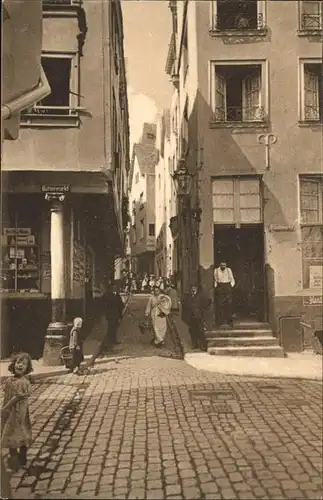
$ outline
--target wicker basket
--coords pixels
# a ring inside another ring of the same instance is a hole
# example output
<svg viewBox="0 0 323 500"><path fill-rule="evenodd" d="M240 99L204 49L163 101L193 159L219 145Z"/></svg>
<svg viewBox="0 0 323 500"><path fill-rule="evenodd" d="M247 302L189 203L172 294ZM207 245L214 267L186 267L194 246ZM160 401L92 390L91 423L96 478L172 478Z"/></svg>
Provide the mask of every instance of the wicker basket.
<svg viewBox="0 0 323 500"><path fill-rule="evenodd" d="M69 369L73 368L73 358L69 348L69 346L66 346L61 349L61 354L60 356L66 368Z"/></svg>

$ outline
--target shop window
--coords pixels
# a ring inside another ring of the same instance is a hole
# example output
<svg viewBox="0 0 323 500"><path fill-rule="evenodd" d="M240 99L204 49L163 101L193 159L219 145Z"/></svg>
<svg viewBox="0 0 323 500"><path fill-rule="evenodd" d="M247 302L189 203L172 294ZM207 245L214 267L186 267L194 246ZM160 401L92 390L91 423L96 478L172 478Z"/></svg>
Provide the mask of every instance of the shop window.
<svg viewBox="0 0 323 500"><path fill-rule="evenodd" d="M78 71L78 55L74 55L60 54L56 53L50 54L45 53L41 59L43 68L51 88L51 93L33 106L24 111L21 116L22 125L38 125L40 124L53 126L54 125L61 126L74 124L78 124L79 94Z"/></svg>
<svg viewBox="0 0 323 500"><path fill-rule="evenodd" d="M303 288L316 290L321 293L323 285L322 277L323 263L323 177L314 178L304 177L300 180L300 204L301 218L302 250L303 272Z"/></svg>
<svg viewBox="0 0 323 500"><path fill-rule="evenodd" d="M36 212L33 214L29 207L28 210L10 211L10 217L4 217L1 236L2 252L1 275L0 281L2 292L17 293L36 293L40 291L40 263L39 242L40 226Z"/></svg>
<svg viewBox="0 0 323 500"><path fill-rule="evenodd" d="M260 183L259 179L255 178L221 178L214 180L212 184L213 214L213 218L214 224L238 224L262 223L262 217Z"/></svg>
<svg viewBox="0 0 323 500"><path fill-rule="evenodd" d="M266 90L265 87L264 69L263 64L240 64L213 64L212 105L214 113L214 121L219 122L260 122L265 121L266 115L264 106Z"/></svg>

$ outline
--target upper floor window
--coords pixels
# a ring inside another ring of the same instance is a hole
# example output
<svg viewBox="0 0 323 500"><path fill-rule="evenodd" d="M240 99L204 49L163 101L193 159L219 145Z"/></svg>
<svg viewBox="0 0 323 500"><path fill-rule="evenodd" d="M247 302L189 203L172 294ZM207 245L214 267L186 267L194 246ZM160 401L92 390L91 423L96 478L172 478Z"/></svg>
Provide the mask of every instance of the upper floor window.
<svg viewBox="0 0 323 500"><path fill-rule="evenodd" d="M300 180L300 200L301 222L303 224L323 224L323 177L321 176L317 178L304 176Z"/></svg>
<svg viewBox="0 0 323 500"><path fill-rule="evenodd" d="M139 173L137 172L135 176L135 183L138 183L139 181Z"/></svg>
<svg viewBox="0 0 323 500"><path fill-rule="evenodd" d="M301 90L300 94L301 100L301 104L300 109L301 113L300 117L301 121L310 121L319 122L323 115L323 110L321 109L320 96L320 89L322 74L322 62L309 60L308 62L302 60L300 69L301 71Z"/></svg>
<svg viewBox="0 0 323 500"><path fill-rule="evenodd" d="M140 205L140 209L142 209L144 206L144 193L142 193L144 192L140 193L140 197L139 201Z"/></svg>
<svg viewBox="0 0 323 500"><path fill-rule="evenodd" d="M143 239L144 237L144 219L141 219L140 222L140 239Z"/></svg>
<svg viewBox="0 0 323 500"><path fill-rule="evenodd" d="M51 88L51 93L46 97L38 102L33 106L22 113L21 117L22 125L37 126L41 125L54 126L69 126L78 124L79 94L78 65L78 54L73 55L57 53L47 53L42 56L41 62L45 73Z"/></svg>
<svg viewBox="0 0 323 500"><path fill-rule="evenodd" d="M212 84L211 91L211 98L214 115L214 121L219 122L261 122L265 121L266 115L265 111L266 105L266 87L265 89L266 78L264 77L265 67L263 63L250 64L252 63L234 64L212 63L212 69L211 80Z"/></svg>
<svg viewBox="0 0 323 500"><path fill-rule="evenodd" d="M188 100L186 100L185 106L184 108L182 121L181 130L181 146L180 144L181 152L180 150L181 156L183 156L187 153L188 149L189 141L189 126L188 105Z"/></svg>
<svg viewBox="0 0 323 500"><path fill-rule="evenodd" d="M301 31L310 32L318 31L322 29L322 20L323 2L320 0L300 0L299 5L299 26Z"/></svg>
<svg viewBox="0 0 323 500"><path fill-rule="evenodd" d="M153 223L151 224L149 224L148 233L149 231L149 236L153 236L151 237L155 236L155 224Z"/></svg>
<svg viewBox="0 0 323 500"><path fill-rule="evenodd" d="M184 30L182 42L182 64L184 79L185 80L187 74L189 63L188 43L188 33L187 20L184 27Z"/></svg>
<svg viewBox="0 0 323 500"><path fill-rule="evenodd" d="M240 1L234 0L212 0L212 18L211 29L218 31L250 31L264 29L265 25L264 20L264 7L263 0L244 0Z"/></svg>
<svg viewBox="0 0 323 500"><path fill-rule="evenodd" d="M175 106L173 111L172 114L172 130L175 135L177 135L178 131L178 108L179 107Z"/></svg>
<svg viewBox="0 0 323 500"><path fill-rule="evenodd" d="M118 19L116 9L114 2L112 2L112 24L113 40L114 62L115 70L115 72L118 76L119 70L119 46L118 25Z"/></svg>

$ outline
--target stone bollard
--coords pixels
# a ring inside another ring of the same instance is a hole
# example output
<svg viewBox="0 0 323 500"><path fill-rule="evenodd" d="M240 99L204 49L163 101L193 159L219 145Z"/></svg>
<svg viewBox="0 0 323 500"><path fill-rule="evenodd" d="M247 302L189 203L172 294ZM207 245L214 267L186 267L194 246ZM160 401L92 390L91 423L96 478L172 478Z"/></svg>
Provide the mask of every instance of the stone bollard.
<svg viewBox="0 0 323 500"><path fill-rule="evenodd" d="M44 348L43 355L43 364L47 366L59 366L63 364L61 357L61 350L66 344L67 339L66 335L46 335L45 338Z"/></svg>

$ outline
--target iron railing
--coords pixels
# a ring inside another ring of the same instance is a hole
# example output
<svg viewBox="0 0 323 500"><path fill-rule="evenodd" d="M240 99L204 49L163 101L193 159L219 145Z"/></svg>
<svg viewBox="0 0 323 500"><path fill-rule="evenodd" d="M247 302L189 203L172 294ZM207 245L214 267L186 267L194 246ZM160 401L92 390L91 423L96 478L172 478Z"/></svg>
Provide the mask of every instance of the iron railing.
<svg viewBox="0 0 323 500"><path fill-rule="evenodd" d="M246 13L240 14L235 14L230 16L224 15L214 15L214 29L221 31L242 31L259 30L265 28L265 23L263 14L261 13L253 15Z"/></svg>
<svg viewBox="0 0 323 500"><path fill-rule="evenodd" d="M322 16L320 13L314 14L303 13L301 16L300 30L318 30L322 29Z"/></svg>
<svg viewBox="0 0 323 500"><path fill-rule="evenodd" d="M320 114L321 116L323 109L321 112L319 105L312 106L310 105L305 105L304 108L304 116L305 120L312 121L319 121L320 119Z"/></svg>
<svg viewBox="0 0 323 500"><path fill-rule="evenodd" d="M266 114L262 106L252 106L248 107L236 106L228 106L224 107L216 107L214 114L214 120L220 122L262 122L266 121Z"/></svg>
<svg viewBox="0 0 323 500"><path fill-rule="evenodd" d="M43 6L44 7L67 6L69 6L80 5L82 0L42 0Z"/></svg>
<svg viewBox="0 0 323 500"><path fill-rule="evenodd" d="M77 116L78 113L78 109L72 108L69 106L48 106L36 105L26 110L21 114L24 115L35 115L62 116Z"/></svg>

